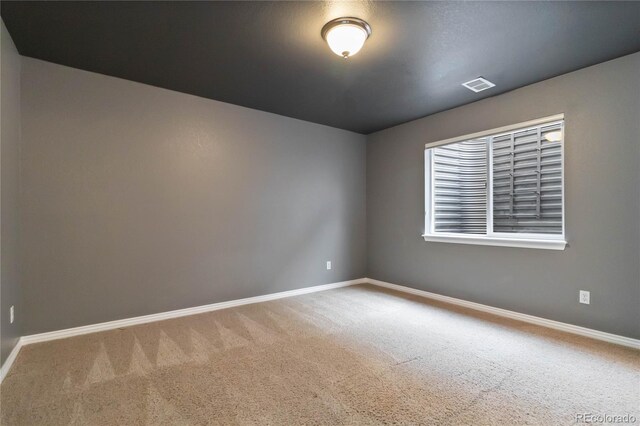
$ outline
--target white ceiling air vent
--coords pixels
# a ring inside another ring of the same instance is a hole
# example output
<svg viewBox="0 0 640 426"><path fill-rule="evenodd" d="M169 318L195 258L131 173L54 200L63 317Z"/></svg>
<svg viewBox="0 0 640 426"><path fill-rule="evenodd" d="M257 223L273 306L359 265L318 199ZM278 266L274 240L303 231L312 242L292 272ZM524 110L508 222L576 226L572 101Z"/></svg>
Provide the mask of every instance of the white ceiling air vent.
<svg viewBox="0 0 640 426"><path fill-rule="evenodd" d="M493 87L495 86L495 84L481 77L477 78L461 84L465 87L477 93Z"/></svg>

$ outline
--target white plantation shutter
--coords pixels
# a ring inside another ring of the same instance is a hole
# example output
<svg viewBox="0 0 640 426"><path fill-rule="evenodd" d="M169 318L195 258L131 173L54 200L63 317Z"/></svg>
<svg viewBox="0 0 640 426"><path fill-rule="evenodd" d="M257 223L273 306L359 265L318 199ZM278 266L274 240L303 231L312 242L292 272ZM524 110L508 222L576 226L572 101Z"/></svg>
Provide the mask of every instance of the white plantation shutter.
<svg viewBox="0 0 640 426"><path fill-rule="evenodd" d="M562 134L562 123L558 122L492 137L493 179L493 231L501 233L556 234L562 234L562 160L561 141L548 141L545 136L549 133Z"/></svg>
<svg viewBox="0 0 640 426"><path fill-rule="evenodd" d="M487 138L465 141L442 146L433 149L432 158L434 197L434 231L439 232L474 234L486 234L486 223L487 195L486 191L487 171Z"/></svg>

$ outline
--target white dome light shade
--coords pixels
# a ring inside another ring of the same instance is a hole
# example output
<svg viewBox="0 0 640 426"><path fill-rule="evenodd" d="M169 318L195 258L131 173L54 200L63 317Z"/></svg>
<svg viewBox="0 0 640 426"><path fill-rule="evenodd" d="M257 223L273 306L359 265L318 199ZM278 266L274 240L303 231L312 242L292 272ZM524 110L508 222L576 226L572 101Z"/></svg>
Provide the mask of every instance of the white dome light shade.
<svg viewBox="0 0 640 426"><path fill-rule="evenodd" d="M328 22L322 29L322 35L325 39L333 52L340 56L347 58L354 55L360 51L364 43L371 33L370 27L366 22L356 18L341 18Z"/></svg>
<svg viewBox="0 0 640 426"><path fill-rule="evenodd" d="M354 55L359 52L367 38L367 34L364 29L358 26L347 24L334 27L327 32L326 39L327 42L332 51L338 55L347 58Z"/></svg>

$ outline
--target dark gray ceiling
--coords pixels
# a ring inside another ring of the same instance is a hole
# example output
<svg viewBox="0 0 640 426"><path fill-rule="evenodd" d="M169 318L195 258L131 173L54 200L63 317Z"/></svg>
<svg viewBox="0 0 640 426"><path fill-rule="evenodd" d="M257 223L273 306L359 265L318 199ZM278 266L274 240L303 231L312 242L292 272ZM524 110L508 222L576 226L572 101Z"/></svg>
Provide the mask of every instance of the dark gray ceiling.
<svg viewBox="0 0 640 426"><path fill-rule="evenodd" d="M61 64L349 130L365 134L640 50L640 2L267 2L1 2L1 15L21 54ZM359 54L345 61L331 52L319 35L324 23L339 16L357 16L370 22L373 34ZM475 95L460 84L481 75L498 85L494 88Z"/></svg>

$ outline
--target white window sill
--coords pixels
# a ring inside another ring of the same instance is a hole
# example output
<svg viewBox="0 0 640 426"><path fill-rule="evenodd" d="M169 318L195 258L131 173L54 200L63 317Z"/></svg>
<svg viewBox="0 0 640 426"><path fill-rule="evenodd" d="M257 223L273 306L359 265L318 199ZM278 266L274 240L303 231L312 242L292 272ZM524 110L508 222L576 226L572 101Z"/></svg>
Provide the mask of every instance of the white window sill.
<svg viewBox="0 0 640 426"><path fill-rule="evenodd" d="M565 240L527 239L520 239L496 237L478 236L464 235L466 236L452 235L443 235L425 234L423 236L426 242L439 242L463 244L499 246L508 247L529 248L555 250L564 250L567 244Z"/></svg>

